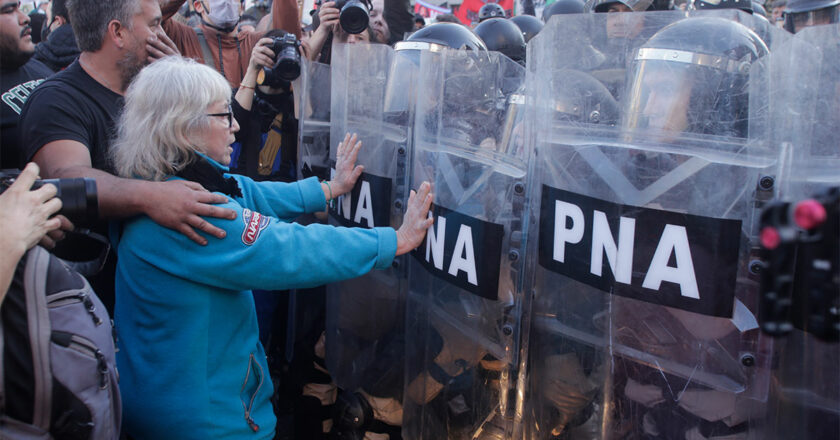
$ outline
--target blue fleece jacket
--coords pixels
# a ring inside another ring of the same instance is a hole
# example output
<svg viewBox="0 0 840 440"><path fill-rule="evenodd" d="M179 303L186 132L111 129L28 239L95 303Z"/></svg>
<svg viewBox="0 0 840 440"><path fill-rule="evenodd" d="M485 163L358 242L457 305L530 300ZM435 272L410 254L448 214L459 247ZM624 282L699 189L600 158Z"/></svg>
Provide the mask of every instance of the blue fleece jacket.
<svg viewBox="0 0 840 440"><path fill-rule="evenodd" d="M118 246L115 319L119 351L117 355L126 432L135 439L204 439L273 438L275 419L269 399L273 391L263 348L259 342L257 321L251 289L277 290L313 286L350 278L390 266L396 251L396 234L392 228L339 228L318 224L303 226L289 222L300 214L324 210L325 198L317 179L313 178L290 184L275 182L257 182L242 176L235 176L243 195L219 206L237 211L235 220L204 219L227 232L225 239L208 238L208 246L197 245L182 234L159 225L144 215L124 223Z"/></svg>

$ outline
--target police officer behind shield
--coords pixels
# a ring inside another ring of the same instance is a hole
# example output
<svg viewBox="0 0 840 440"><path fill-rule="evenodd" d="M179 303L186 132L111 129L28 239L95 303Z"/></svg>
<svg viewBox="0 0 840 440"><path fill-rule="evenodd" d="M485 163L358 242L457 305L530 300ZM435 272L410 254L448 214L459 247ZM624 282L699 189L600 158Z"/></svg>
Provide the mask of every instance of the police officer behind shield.
<svg viewBox="0 0 840 440"><path fill-rule="evenodd" d="M673 139L681 133L691 133L744 138L747 134L749 91L749 70L751 63L768 53L767 47L755 33L733 21L716 18L693 18L675 23L661 30L642 46L635 57L631 88L625 102L625 126L630 129L642 128L660 130L664 139Z"/></svg>
<svg viewBox="0 0 840 440"><path fill-rule="evenodd" d="M510 20L503 18L494 18L483 21L474 28L474 32L483 40L488 50L499 52L516 62L524 66L526 57L526 44L524 36L521 30Z"/></svg>
<svg viewBox="0 0 840 440"><path fill-rule="evenodd" d="M768 49L757 35L742 25L722 18L696 17L677 22L660 30L638 51L634 61L629 93L624 103L623 126L630 130L648 130L660 142L673 143L686 136L746 138L748 133L749 93L749 74L751 64L768 53ZM749 393L736 394L710 384L699 385L692 377L681 377L628 361L625 366L626 376L618 381L625 383L618 394L629 401L625 415L633 420L634 430L651 438L728 438L743 438L753 426L750 422L762 411L760 403L743 397ZM733 320L702 315L668 307L664 322L686 338L702 341L718 341L745 336ZM671 169L684 159L674 154L633 155L632 166L639 170L663 168L663 162L672 161ZM636 322L642 314L634 314L615 324L634 330L639 339L644 339L644 333ZM640 341L634 342L658 350L656 340ZM726 368L741 368L740 362L726 358ZM682 387L680 396L671 395L667 387ZM733 406L721 406L722 401L735 401ZM714 196L708 195L706 203L716 203ZM744 314L755 314L745 307ZM710 365L705 368L725 368Z"/></svg>
<svg viewBox="0 0 840 440"><path fill-rule="evenodd" d="M505 18L506 14L502 6L497 3L487 3L480 8L478 16L479 16L479 23L492 18Z"/></svg>
<svg viewBox="0 0 840 440"><path fill-rule="evenodd" d="M519 27L523 34L526 43L543 29L543 24L539 19L532 15L518 15L509 19Z"/></svg>
<svg viewBox="0 0 840 440"><path fill-rule="evenodd" d="M840 0L792 0L788 3L784 13L784 28L790 32L795 33L806 27L811 26L829 24L840 22Z"/></svg>
<svg viewBox="0 0 840 440"><path fill-rule="evenodd" d="M335 405L332 435L339 439L388 438L392 440L400 438L402 419L403 386L406 344L404 332L404 316L394 316L376 322L386 329L353 341L361 348L371 351L374 362L363 367L358 373L361 385L356 389L340 389ZM405 41L396 43L394 60L389 73L383 112L387 123L398 127L412 124L414 98L409 91L415 89L415 73L423 51L439 51L445 48L487 52L484 44L474 32L461 24L449 23L435 23L417 31ZM370 316L346 316L348 322L342 322L345 336L357 329L371 327L367 322ZM351 369L358 368L363 362L348 361L342 366ZM404 147L410 153L412 139L408 138ZM395 322L385 325L389 318ZM339 372L330 372L337 377ZM396 296L400 292L389 292ZM352 346L345 351L352 352ZM394 301L403 301L400 297Z"/></svg>

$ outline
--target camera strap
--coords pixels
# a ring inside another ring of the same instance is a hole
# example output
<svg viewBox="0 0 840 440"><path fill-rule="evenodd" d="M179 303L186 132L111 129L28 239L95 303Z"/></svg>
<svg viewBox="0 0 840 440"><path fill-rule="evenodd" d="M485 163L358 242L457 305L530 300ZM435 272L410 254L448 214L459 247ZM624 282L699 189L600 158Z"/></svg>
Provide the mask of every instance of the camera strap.
<svg viewBox="0 0 840 440"><path fill-rule="evenodd" d="M204 64L212 68L215 68L215 64L212 57L212 52L207 39L206 35L200 27L196 26L193 29L197 36L201 47ZM222 38L221 34L217 34L219 65L219 72L227 78L225 74L222 47ZM241 67L241 62L242 58L241 53L241 42L237 37L236 42L238 56L238 60L240 63L240 77L239 81L241 82L244 77ZM215 28L215 27L201 20L206 25Z"/></svg>

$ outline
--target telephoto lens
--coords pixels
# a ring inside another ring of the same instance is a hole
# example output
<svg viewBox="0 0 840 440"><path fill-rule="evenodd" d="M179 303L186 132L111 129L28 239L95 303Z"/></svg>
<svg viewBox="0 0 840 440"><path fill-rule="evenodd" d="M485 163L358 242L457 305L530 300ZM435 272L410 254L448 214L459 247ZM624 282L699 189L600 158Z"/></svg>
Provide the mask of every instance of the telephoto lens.
<svg viewBox="0 0 840 440"><path fill-rule="evenodd" d="M300 75L301 70L300 55L298 51L300 44L293 34L287 34L282 37L274 37L272 42L271 49L275 54L275 62L274 66L270 68L265 67L257 74L257 84L264 85L274 88L279 88L283 86L284 82L296 80Z"/></svg>
<svg viewBox="0 0 840 440"><path fill-rule="evenodd" d="M98 194L95 180L88 178L72 178L68 179L52 179L38 180L34 182L31 189L35 190L46 184L54 184L57 189L56 197L62 201L62 207L58 214L63 215L77 226L92 226L98 219ZM0 193L4 192L16 179L21 172L14 170L0 170Z"/></svg>
<svg viewBox="0 0 840 440"><path fill-rule="evenodd" d="M366 4L358 0L336 0L336 8L340 9L339 23L344 31L350 34L358 34L363 32L369 26L369 9Z"/></svg>

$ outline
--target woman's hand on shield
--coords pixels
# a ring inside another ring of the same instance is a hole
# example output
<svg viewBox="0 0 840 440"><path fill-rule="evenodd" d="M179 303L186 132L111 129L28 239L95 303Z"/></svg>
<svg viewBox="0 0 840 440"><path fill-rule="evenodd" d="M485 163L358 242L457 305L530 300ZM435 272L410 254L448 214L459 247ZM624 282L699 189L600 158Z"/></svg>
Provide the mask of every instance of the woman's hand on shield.
<svg viewBox="0 0 840 440"><path fill-rule="evenodd" d="M408 202L402 225L397 231L397 256L405 254L416 248L422 243L427 231L434 224L434 219L429 214L430 208L435 196L431 193L431 185L427 182L423 182L417 191L412 190Z"/></svg>

